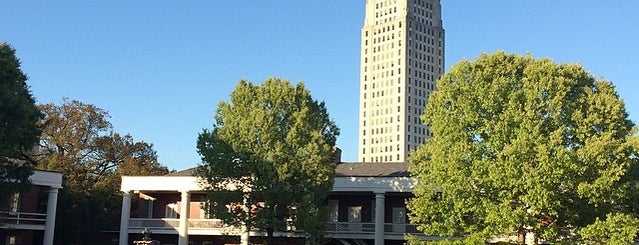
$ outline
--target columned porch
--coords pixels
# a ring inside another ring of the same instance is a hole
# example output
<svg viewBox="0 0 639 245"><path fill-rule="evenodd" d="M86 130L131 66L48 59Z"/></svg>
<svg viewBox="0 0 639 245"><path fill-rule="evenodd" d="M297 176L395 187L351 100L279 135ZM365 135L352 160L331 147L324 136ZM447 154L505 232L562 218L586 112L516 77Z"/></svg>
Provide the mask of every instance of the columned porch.
<svg viewBox="0 0 639 245"><path fill-rule="evenodd" d="M0 229L22 231L23 236L31 236L29 237L21 237L18 235L22 241L33 241L34 231L43 232L38 236L42 238L42 244L47 245L52 245L54 240L55 223L58 197L58 190L62 188L62 174L54 172L35 170L30 179L34 188L28 193L17 193L14 197L14 201L8 212L4 213L0 213L0 217L5 220ZM43 198L46 198L46 206L40 205L39 204ZM12 240L10 236L5 239Z"/></svg>
<svg viewBox="0 0 639 245"><path fill-rule="evenodd" d="M144 228L148 228L155 234L175 237L174 244L208 244L203 237L231 239L236 243L247 244L249 240L265 236L261 231L246 231L239 227L226 226L221 220L207 218L200 209L204 196L204 191L199 185L198 179L193 176L169 176L122 176L123 205L119 244L129 244L130 234L137 236ZM413 178L402 176L336 176L333 189L327 200L328 204L336 207L327 224L326 237L340 240L359 239L371 245L389 244L403 240L406 233L419 234L412 225L408 224L406 216L405 200L412 195L412 190L416 182ZM291 231L275 233L275 236L284 239L303 239L303 233ZM136 207L137 215L131 216L132 200L143 201ZM197 240L190 240L192 236Z"/></svg>

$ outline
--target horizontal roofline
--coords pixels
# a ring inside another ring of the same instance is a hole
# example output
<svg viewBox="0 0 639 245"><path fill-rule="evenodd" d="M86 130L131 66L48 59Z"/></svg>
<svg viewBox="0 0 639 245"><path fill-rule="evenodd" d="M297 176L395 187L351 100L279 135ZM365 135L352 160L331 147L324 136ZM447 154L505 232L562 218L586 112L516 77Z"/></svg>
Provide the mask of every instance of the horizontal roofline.
<svg viewBox="0 0 639 245"><path fill-rule="evenodd" d="M338 177L410 177L408 170L409 163L405 162L390 162L380 163L358 162L342 162L344 163L337 164L335 168L335 176ZM187 169L165 175L167 176L195 176L195 174L197 167Z"/></svg>

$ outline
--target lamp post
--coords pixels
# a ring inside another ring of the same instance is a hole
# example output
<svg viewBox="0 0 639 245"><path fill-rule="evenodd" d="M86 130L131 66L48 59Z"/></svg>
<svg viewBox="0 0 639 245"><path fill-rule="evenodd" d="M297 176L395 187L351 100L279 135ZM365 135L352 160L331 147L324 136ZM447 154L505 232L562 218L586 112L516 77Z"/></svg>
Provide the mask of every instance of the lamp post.
<svg viewBox="0 0 639 245"><path fill-rule="evenodd" d="M149 236L153 233L147 228L146 228L141 232L144 237L143 238L141 241L134 241L134 244L137 245L160 245L160 242L156 240L154 240Z"/></svg>

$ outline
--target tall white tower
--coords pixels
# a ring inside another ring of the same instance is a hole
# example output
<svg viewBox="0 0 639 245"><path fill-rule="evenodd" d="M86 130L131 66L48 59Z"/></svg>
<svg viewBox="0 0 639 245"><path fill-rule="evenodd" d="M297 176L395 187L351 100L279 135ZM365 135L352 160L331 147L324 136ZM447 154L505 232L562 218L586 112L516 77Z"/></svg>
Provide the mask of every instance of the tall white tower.
<svg viewBox="0 0 639 245"><path fill-rule="evenodd" d="M361 35L359 136L358 161L365 162L405 162L412 151L432 134L423 124L419 116L423 113L429 93L435 89L435 82L444 71L444 30L442 26L440 0L366 0L366 15Z"/></svg>

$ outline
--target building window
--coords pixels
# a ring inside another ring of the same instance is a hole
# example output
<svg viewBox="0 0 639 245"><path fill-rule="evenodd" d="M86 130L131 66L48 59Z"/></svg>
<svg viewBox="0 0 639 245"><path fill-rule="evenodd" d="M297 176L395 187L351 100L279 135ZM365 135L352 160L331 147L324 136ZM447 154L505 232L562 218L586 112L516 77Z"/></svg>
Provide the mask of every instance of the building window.
<svg viewBox="0 0 639 245"><path fill-rule="evenodd" d="M9 212L19 212L20 210L20 194L18 193L14 193L10 200L11 201L10 206Z"/></svg>
<svg viewBox="0 0 639 245"><path fill-rule="evenodd" d="M200 206L199 213L199 218L202 219L212 219L211 214L206 212L206 206L207 206L205 202L200 202L199 208ZM148 216L151 217L153 216Z"/></svg>
<svg viewBox="0 0 639 245"><path fill-rule="evenodd" d="M403 207L393 207L392 210L392 223L397 224L405 224L406 222L406 209ZM396 226L396 228L405 228L402 226Z"/></svg>
<svg viewBox="0 0 639 245"><path fill-rule="evenodd" d="M337 200L328 200L329 212L329 222L338 222L339 206L339 201Z"/></svg>
<svg viewBox="0 0 639 245"><path fill-rule="evenodd" d="M22 244L22 238L17 236L9 236L7 237L6 238L6 242L5 244L9 245L13 245Z"/></svg>
<svg viewBox="0 0 639 245"><path fill-rule="evenodd" d="M180 202L175 202L177 203L171 203L166 205L165 210L165 218L178 218L178 212L180 204Z"/></svg>

